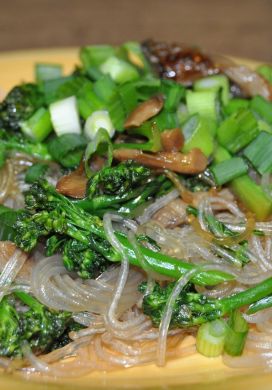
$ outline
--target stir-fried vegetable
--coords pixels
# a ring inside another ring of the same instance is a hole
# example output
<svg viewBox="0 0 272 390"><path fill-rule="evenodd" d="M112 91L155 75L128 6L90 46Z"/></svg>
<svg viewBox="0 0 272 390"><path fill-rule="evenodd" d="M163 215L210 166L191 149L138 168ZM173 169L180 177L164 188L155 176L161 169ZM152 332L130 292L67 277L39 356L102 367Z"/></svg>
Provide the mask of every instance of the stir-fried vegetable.
<svg viewBox="0 0 272 390"><path fill-rule="evenodd" d="M65 332L73 321L71 317L71 313L65 312L57 312L49 309L40 303L32 296L22 291L16 291L13 295L7 296L0 303L0 320L1 325L0 330L0 355L9 357L14 356L18 357L23 355L22 348L24 343L28 343L35 352L39 354L50 350L52 346Z"/></svg>
<svg viewBox="0 0 272 390"><path fill-rule="evenodd" d="M171 320L171 327L186 327L198 325L218 319L233 311L234 310L257 301L270 294L272 290L272 279L270 278L257 285L242 292L234 294L230 296L219 299L208 298L203 295L190 290L188 287L182 291L175 302L173 309L173 314ZM167 287L160 287L158 283L151 292L143 296L143 307L144 313L150 316L154 325L158 327L160 324L167 301L173 289L173 284L169 283ZM140 285L140 291L145 292L146 284Z"/></svg>
<svg viewBox="0 0 272 390"><path fill-rule="evenodd" d="M77 271L84 278L99 274L109 262L121 261L121 255L110 245L103 227L103 222L99 217L87 213L74 203L70 201L64 196L56 192L54 188L44 180L32 186L25 199L28 210L18 216L14 236L10 238L19 247L26 251L31 251L42 237L48 237L48 256L53 253L52 247L64 252L65 264L71 270ZM151 269L157 272L176 279L188 270L193 269L193 265L151 250L141 246L141 251ZM195 283L212 285L234 278L230 275L219 271L200 272L194 279ZM140 263L125 235L117 233L118 238L126 253L131 264L140 266ZM77 248L82 256L75 256L73 251ZM55 239L49 238L57 234L58 242L57 246Z"/></svg>
<svg viewBox="0 0 272 390"><path fill-rule="evenodd" d="M245 288L248 282L242 282L242 291L233 290L230 286L239 284L245 269L255 279L255 267L270 272L271 264L265 257L271 257L270 225L264 225L264 220L271 218L272 208L271 176L272 172L272 110L271 67L267 65L258 68L256 72L232 63L220 64L198 50L148 40L142 44L129 42L117 47L108 45L88 46L80 50L81 65L70 75L63 75L61 66L56 64L37 64L36 69L36 83L27 83L14 87L0 104L0 173L3 178L0 188L0 241L12 241L23 251L33 253L41 245L46 257L57 254L58 268L64 275L57 275L52 283L54 297L49 299L46 292L39 296L31 280L20 292L8 279L8 289L5 283L5 263L1 270L0 323L0 356L23 357L26 346L38 355L62 347L70 342L69 332L77 332L74 339L94 340L94 351L99 349L100 336L103 343L107 342L112 323L116 327L111 335L115 337L120 321L122 329L122 341L111 342L119 350L109 358L124 353L130 355L130 346L123 344L127 318L136 326L138 311L149 326L159 327L159 347L162 343L170 308L169 328L184 328L194 334L197 327L196 348L201 354L210 357L226 353L235 357L242 354L249 328L245 317L272 306L272 280L257 277L251 288ZM128 300L119 301L126 282L131 293L126 260L135 268L142 269L134 284L135 302L122 311ZM97 305L93 311L83 306L98 297L89 289L96 283L110 295L103 296L104 307ZM100 278L111 273L111 264L121 264L119 279ZM215 298L208 294L213 286L233 293ZM66 311L50 309L70 299L74 302ZM175 300L171 301L179 286L172 280L184 281L183 287ZM87 311L79 314L79 323L73 322L79 307ZM16 191L21 195L19 206L13 201ZM231 199L233 195L237 196L241 210ZM65 292L55 306L58 295L63 287ZM182 209L182 218L171 215ZM81 333L81 323L90 326ZM147 273L147 280L135 288ZM108 226L110 218L119 223ZM36 295L43 302L49 302L48 307L37 300ZM140 291L143 295L141 312L140 307ZM216 265L205 268L207 261ZM248 310L244 318L240 310ZM256 247L261 259L256 259ZM126 365L132 364L126 355ZM71 297L66 296L71 288Z"/></svg>

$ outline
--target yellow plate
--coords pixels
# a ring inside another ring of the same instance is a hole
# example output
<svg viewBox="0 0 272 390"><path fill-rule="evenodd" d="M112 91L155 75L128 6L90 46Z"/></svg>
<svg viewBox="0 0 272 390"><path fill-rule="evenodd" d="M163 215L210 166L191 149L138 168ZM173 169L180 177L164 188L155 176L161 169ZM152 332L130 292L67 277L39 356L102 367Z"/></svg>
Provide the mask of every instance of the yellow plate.
<svg viewBox="0 0 272 390"><path fill-rule="evenodd" d="M149 389L179 389L188 390L201 389L205 390L252 389L266 390L271 389L272 375L251 373L252 375L227 368L222 363L220 358L209 359L196 354L185 358L171 361L163 368L159 368L154 365L118 370L109 373L99 372L77 379L50 380L42 378L38 380L23 379L17 375L3 373L0 378L0 390L10 389L31 390L53 389L73 390L76 386L77 390L90 389ZM0 54L0 91L8 91L11 87L20 82L33 80L34 74L34 63L38 62L47 63L62 63L67 74L78 61L78 49L70 49L54 49L16 52L9 52ZM259 63L242 59L234 59L238 62L254 68Z"/></svg>

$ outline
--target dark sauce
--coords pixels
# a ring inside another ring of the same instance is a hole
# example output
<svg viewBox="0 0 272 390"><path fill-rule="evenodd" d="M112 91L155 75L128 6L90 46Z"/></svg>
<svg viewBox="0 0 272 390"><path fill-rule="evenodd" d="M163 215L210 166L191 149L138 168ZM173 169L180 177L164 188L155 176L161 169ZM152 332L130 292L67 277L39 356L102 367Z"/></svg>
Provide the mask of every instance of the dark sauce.
<svg viewBox="0 0 272 390"><path fill-rule="evenodd" d="M219 69L208 56L204 54L196 47L187 47L174 43L170 44L161 42L156 42L152 40L143 41L142 47L145 55L153 67L154 71L162 78L171 79L181 83L185 85L190 86L195 80L205 76L220 73Z"/></svg>

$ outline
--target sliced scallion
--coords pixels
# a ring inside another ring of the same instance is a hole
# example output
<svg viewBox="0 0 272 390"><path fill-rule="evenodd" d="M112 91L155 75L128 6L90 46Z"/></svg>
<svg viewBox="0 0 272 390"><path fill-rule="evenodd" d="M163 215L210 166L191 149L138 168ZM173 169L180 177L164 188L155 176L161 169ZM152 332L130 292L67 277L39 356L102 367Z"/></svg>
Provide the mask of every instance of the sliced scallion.
<svg viewBox="0 0 272 390"><path fill-rule="evenodd" d="M265 120L259 119L257 121L259 130L260 132L263 131L267 132L271 134L272 134L272 123L271 125L266 122Z"/></svg>
<svg viewBox="0 0 272 390"><path fill-rule="evenodd" d="M183 133L185 140L184 146L183 148L183 152L188 152L194 148L200 148L206 156L210 156L213 152L214 144L213 127L211 127L212 121L210 121L205 118L201 117L197 114L195 114L188 119L183 125Z"/></svg>
<svg viewBox="0 0 272 390"><path fill-rule="evenodd" d="M73 133L81 134L81 129L80 120L77 106L77 102L75 96L72 96L65 99L60 100L49 105L49 109L52 123L53 123L53 127L57 135L60 136L64 134Z"/></svg>
<svg viewBox="0 0 272 390"><path fill-rule="evenodd" d="M105 62L100 65L100 71L104 74L109 74L116 83L121 84L126 82L135 80L139 78L139 74L137 70L134 66L127 62L114 56L108 58Z"/></svg>
<svg viewBox="0 0 272 390"><path fill-rule="evenodd" d="M228 103L223 109L224 114L225 114L228 116L232 115L234 113L240 109L243 108L248 108L250 103L250 101L246 99L238 98L233 98L235 99L231 99Z"/></svg>
<svg viewBox="0 0 272 390"><path fill-rule="evenodd" d="M118 91L116 91L107 104L107 108L110 115L111 120L115 129L121 132L124 128L124 123L127 116L125 110L122 99Z"/></svg>
<svg viewBox="0 0 272 390"><path fill-rule="evenodd" d="M37 82L59 78L62 76L62 66L58 64L47 64L37 63L35 67L35 72L36 80Z"/></svg>
<svg viewBox="0 0 272 390"><path fill-rule="evenodd" d="M248 209L255 213L257 220L264 220L271 214L272 208L272 201L271 197L267 195L263 189L258 185L248 175L244 175L234 179L231 183L231 187L233 191L236 195Z"/></svg>
<svg viewBox="0 0 272 390"><path fill-rule="evenodd" d="M86 120L93 112L100 110L104 108L105 108L105 104L96 94L93 89L93 84L91 83L86 83L80 89L77 94L77 102L80 115Z"/></svg>
<svg viewBox="0 0 272 390"><path fill-rule="evenodd" d="M260 96L256 96L251 100L250 105L251 109L259 116L268 123L271 124L272 124L272 102L267 101L267 100Z"/></svg>
<svg viewBox="0 0 272 390"><path fill-rule="evenodd" d="M251 163L261 175L272 172L272 135L266 132L261 132L247 147L244 151L243 154Z"/></svg>
<svg viewBox="0 0 272 390"><path fill-rule="evenodd" d="M146 138L147 140L146 142L116 143L113 145L114 149L122 148L135 149L139 149L145 151L157 152L161 150L161 134L157 126L152 122L148 121L139 127L129 130L130 135L139 135Z"/></svg>
<svg viewBox="0 0 272 390"><path fill-rule="evenodd" d="M218 119L219 111L219 106L218 95L217 91L192 91L188 90L186 94L186 101L187 107L189 114L193 114L197 113L201 116L205 117L209 119L216 120Z"/></svg>
<svg viewBox="0 0 272 390"><path fill-rule="evenodd" d="M133 110L134 110L137 105L138 101L137 100L137 94L135 86L131 83L125 83L127 84L120 85L118 88L117 92L121 98L122 104L125 110L126 115L127 115Z"/></svg>
<svg viewBox="0 0 272 390"><path fill-rule="evenodd" d="M196 341L196 347L198 352L203 355L207 357L216 357L221 355L223 351L224 347L226 332L226 325L224 320L218 319L213 321L202 324L198 330Z"/></svg>
<svg viewBox="0 0 272 390"><path fill-rule="evenodd" d="M228 104L230 97L230 91L229 82L228 78L224 75L213 75L211 76L205 77L195 81L193 87L195 91L218 91L220 94L222 102L224 105Z"/></svg>
<svg viewBox="0 0 272 390"><path fill-rule="evenodd" d="M139 100L142 101L148 100L151 96L153 96L161 91L161 80L156 78L151 77L141 78L133 83L137 91L137 95Z"/></svg>
<svg viewBox="0 0 272 390"><path fill-rule="evenodd" d="M164 95L165 97L164 106L165 110L172 112L176 111L181 101L181 100L185 95L185 88L181 85L174 82L170 80L163 80L162 82L161 91Z"/></svg>
<svg viewBox="0 0 272 390"><path fill-rule="evenodd" d="M242 354L248 332L248 325L246 321L243 317L239 310L235 310L237 311L232 312L226 326L226 336L225 340L224 351L228 354L232 356L238 356Z"/></svg>
<svg viewBox="0 0 272 390"><path fill-rule="evenodd" d="M98 67L110 57L114 55L115 51L114 47L109 45L95 45L91 46L87 46L83 47L80 51L80 56L81 62L82 62L85 69L87 69L91 67Z"/></svg>
<svg viewBox="0 0 272 390"><path fill-rule="evenodd" d="M178 127L178 120L176 112L172 112L165 110L167 109L162 109L162 110L157 116L153 118L153 124L154 122L160 131L164 131L166 129L172 129Z"/></svg>
<svg viewBox="0 0 272 390"><path fill-rule="evenodd" d="M236 195L248 209L252 211L256 216L258 220L264 220L270 215L272 208L272 199L265 192L260 185L258 185L254 182L252 178L247 175L244 175L232 180L230 184L233 191ZM214 154L214 158L215 164L231 158L232 157L228 151L222 147L218 146Z"/></svg>
<svg viewBox="0 0 272 390"><path fill-rule="evenodd" d="M212 173L216 184L218 185L222 185L236 178L241 176L247 172L248 171L248 167L243 158L239 157L233 157L233 158L223 161L211 167L210 170Z"/></svg>
<svg viewBox="0 0 272 390"><path fill-rule="evenodd" d="M26 121L20 122L20 127L23 133L31 139L37 142L40 142L44 140L50 133L53 129L52 123L50 117L49 111L43 107L41 107L28 119Z"/></svg>
<svg viewBox="0 0 272 390"><path fill-rule="evenodd" d="M107 74L108 75L104 75L100 78L94 83L93 89L97 96L102 100L108 102L114 93L116 88L116 85L110 76Z"/></svg>
<svg viewBox="0 0 272 390"><path fill-rule="evenodd" d="M55 101L57 92L61 86L74 80L76 78L73 76L65 76L67 77L62 77L54 79L46 80L41 83L40 87L45 97L45 100L47 104L49 104ZM70 94L73 95L73 94L74 93Z"/></svg>
<svg viewBox="0 0 272 390"><path fill-rule="evenodd" d="M87 175L87 177L91 177L93 173L90 167L89 161L91 157L92 157L94 153L100 154L107 155L107 159L105 163L105 166L111 166L112 161L113 157L113 148L109 134L107 130L103 128L99 128L96 133L93 139L89 142L85 151L85 171Z"/></svg>
<svg viewBox="0 0 272 390"><path fill-rule="evenodd" d="M91 140L95 139L96 135L100 128L102 128L106 130L111 138L114 134L114 128L110 117L108 111L104 110L99 110L101 111L96 111L91 114L86 121L84 128L84 133L86 137L90 140Z"/></svg>
<svg viewBox="0 0 272 390"><path fill-rule="evenodd" d="M258 134L259 130L257 121L251 111L247 109L240 109L222 122L218 129L217 134L218 142L232 153L236 153L249 144Z"/></svg>

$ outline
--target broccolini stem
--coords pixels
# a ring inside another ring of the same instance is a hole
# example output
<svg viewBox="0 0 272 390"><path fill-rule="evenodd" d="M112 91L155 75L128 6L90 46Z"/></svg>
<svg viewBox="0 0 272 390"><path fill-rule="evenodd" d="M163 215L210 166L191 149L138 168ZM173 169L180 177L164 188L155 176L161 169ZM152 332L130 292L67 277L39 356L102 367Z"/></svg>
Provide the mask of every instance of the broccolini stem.
<svg viewBox="0 0 272 390"><path fill-rule="evenodd" d="M43 305L39 303L36 299L27 293L26 293L22 291L16 291L15 290L14 295L18 298L25 304L32 309L38 312L42 310L43 306Z"/></svg>
<svg viewBox="0 0 272 390"><path fill-rule="evenodd" d="M221 299L220 302L222 303L225 313L229 312L246 305L249 305L263 298L272 294L272 278L269 278L255 286L246 290L231 296Z"/></svg>
<svg viewBox="0 0 272 390"><path fill-rule="evenodd" d="M156 272L175 279L179 278L184 274L192 269L196 268L196 266L192 264L184 262L182 260L171 257L159 252L155 252L149 249L139 245L139 249L142 253L145 259L148 264L149 268ZM229 281L234 279L234 276L217 270L206 271L201 272L196 275L192 278L192 282L198 285L207 286L205 285L210 285L210 286ZM141 265L136 256L131 244L129 242L124 236L117 233L116 236L123 246L126 253L128 257L129 262L134 265L141 267Z"/></svg>

